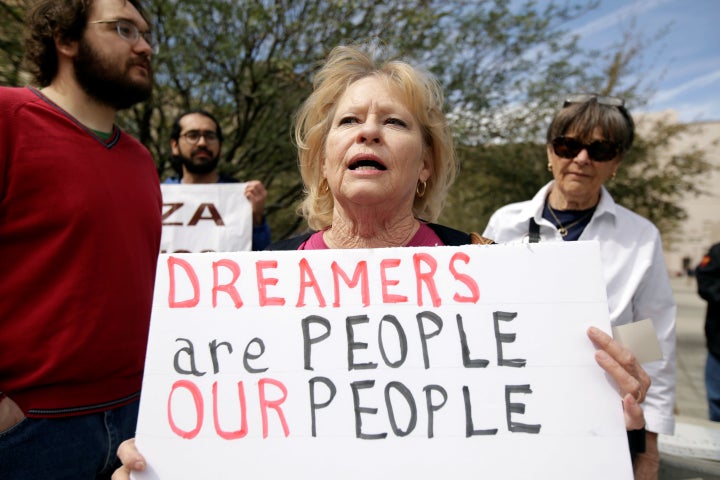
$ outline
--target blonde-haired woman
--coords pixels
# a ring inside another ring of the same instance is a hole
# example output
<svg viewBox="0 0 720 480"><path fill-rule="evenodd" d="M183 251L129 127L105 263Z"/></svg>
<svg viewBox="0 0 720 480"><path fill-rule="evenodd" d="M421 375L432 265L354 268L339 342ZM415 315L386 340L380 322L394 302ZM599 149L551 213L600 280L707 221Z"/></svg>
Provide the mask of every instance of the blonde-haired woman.
<svg viewBox="0 0 720 480"><path fill-rule="evenodd" d="M443 111L444 101L440 86L431 75L399 60L379 61L370 50L349 46L339 46L332 51L314 80L314 91L297 113L295 135L299 156L299 167L307 191L299 210L315 233L275 244L269 249L312 248L370 248L377 247L455 245L471 243L470 235L434 223L442 209L449 189L456 177L457 167L451 132Z"/></svg>

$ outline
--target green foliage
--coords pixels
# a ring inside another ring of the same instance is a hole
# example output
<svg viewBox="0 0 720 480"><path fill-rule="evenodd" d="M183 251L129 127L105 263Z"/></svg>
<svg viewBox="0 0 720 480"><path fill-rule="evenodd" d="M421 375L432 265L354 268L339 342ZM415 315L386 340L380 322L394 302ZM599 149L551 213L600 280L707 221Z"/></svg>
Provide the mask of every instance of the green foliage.
<svg viewBox="0 0 720 480"><path fill-rule="evenodd" d="M678 229L679 224L687 218L687 212L677 205L684 198L706 193L701 179L714 168L706 159L706 153L694 147L680 154L671 156L666 153L671 143L689 130L689 126L668 124L658 120L644 136L637 138L632 148L625 157L618 171L616 178L607 182L606 186L617 202L653 222L663 234L664 244L669 246L681 239Z"/></svg>
<svg viewBox="0 0 720 480"><path fill-rule="evenodd" d="M24 83L22 72L23 40L23 14L30 4L29 0L9 1L0 1L0 16L3 20L0 24L0 85L20 85Z"/></svg>
<svg viewBox="0 0 720 480"><path fill-rule="evenodd" d="M521 53L554 40L563 21L582 12L587 6L569 8L551 5L541 11L531 2L517 14L504 1L432 0L381 1L375 0L270 0L257 2L153 0L148 4L161 50L155 58L157 83L151 100L123 114L123 125L152 150L162 175L170 174L168 132L173 117L182 109L200 107L210 110L221 120L226 139L223 145L223 170L241 179L259 178L269 189L268 217L276 239L302 227L294 212L302 191L291 133L293 113L311 90L312 75L319 61L337 44L374 38L392 54L401 55L436 73L447 87L449 108L459 111L473 110L473 118L482 118L524 96L507 97L503 92L519 88L531 78L520 80L530 68L541 71L536 56L525 57ZM474 138L490 138L497 135L494 125L473 124ZM562 47L573 50L572 40L567 40ZM550 62L542 67L553 68Z"/></svg>
<svg viewBox="0 0 720 480"><path fill-rule="evenodd" d="M531 199L540 187L552 178L546 167L547 161L545 146L530 142L470 147L461 147L457 153L464 159L461 172L451 194L441 221L466 231L475 231L482 233L492 213L498 208L506 204Z"/></svg>
<svg viewBox="0 0 720 480"><path fill-rule="evenodd" d="M269 189L268 216L275 240L305 227L294 211L302 192L291 128L294 112L311 90L313 74L319 61L337 44L374 39L388 51L432 71L443 84L464 170L450 197L442 221L462 229L482 230L489 215L502 204L529 198L548 178L544 147L537 146L551 114L566 91L595 91L625 96L639 106L645 97L642 84L623 82L641 66L643 38L635 34L619 39L616 47L604 52L583 52L565 30L565 23L597 6L597 0L571 5L564 2L508 2L504 0L145 0L161 51L154 57L155 85L151 99L120 114L118 122L151 150L162 177L171 174L169 136L171 122L178 113L189 108L206 108L220 119L224 134L222 170L241 179L261 179ZM661 230L684 214L673 205L688 188L673 187L703 172L698 155L655 166L656 157L639 145L614 187L614 193L660 223ZM32 0L0 0L0 84L24 85L21 66L21 18ZM635 167L643 173L657 172L651 183L635 179ZM633 194L642 191L632 182L642 183L644 197Z"/></svg>

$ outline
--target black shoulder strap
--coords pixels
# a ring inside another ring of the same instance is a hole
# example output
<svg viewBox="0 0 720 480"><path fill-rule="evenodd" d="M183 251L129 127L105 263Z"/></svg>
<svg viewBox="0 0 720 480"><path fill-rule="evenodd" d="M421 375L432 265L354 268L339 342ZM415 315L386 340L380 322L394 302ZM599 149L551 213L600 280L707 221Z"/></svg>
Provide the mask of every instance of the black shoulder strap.
<svg viewBox="0 0 720 480"><path fill-rule="evenodd" d="M469 234L446 226L434 223L428 223L427 225L431 228L445 245L450 246L458 246L471 244L471 238Z"/></svg>
<svg viewBox="0 0 720 480"><path fill-rule="evenodd" d="M273 243L264 249L266 250L297 250L299 246L311 236L315 231L310 231L299 235L286 239L281 240Z"/></svg>
<svg viewBox="0 0 720 480"><path fill-rule="evenodd" d="M529 221L529 243L537 243L540 241L539 226L535 221L532 216Z"/></svg>

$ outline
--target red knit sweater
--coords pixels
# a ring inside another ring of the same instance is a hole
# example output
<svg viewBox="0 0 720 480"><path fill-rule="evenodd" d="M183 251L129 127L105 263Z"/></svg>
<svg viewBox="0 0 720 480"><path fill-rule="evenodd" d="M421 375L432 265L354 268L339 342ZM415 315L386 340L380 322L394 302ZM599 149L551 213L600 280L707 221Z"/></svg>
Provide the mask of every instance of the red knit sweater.
<svg viewBox="0 0 720 480"><path fill-rule="evenodd" d="M111 139L106 143L33 88L0 88L0 391L15 401L29 417L71 415L104 410L133 401L140 390L161 229L161 196L158 176L150 153L135 139L115 128Z"/></svg>

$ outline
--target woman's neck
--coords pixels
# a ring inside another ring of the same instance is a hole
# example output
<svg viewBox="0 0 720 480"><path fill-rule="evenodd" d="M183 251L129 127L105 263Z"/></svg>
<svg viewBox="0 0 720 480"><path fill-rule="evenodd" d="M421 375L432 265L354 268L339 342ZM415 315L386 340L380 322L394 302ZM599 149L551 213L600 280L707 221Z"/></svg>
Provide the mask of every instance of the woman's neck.
<svg viewBox="0 0 720 480"><path fill-rule="evenodd" d="M407 244L419 230L420 222L411 216L383 222L374 218L356 219L349 219L335 215L331 226L324 232L324 239L329 248L378 248L403 246Z"/></svg>
<svg viewBox="0 0 720 480"><path fill-rule="evenodd" d="M587 195L567 195L565 194L557 188L552 188L549 195L548 200L550 207L556 210L587 210L593 208L599 203L601 192L592 193Z"/></svg>

